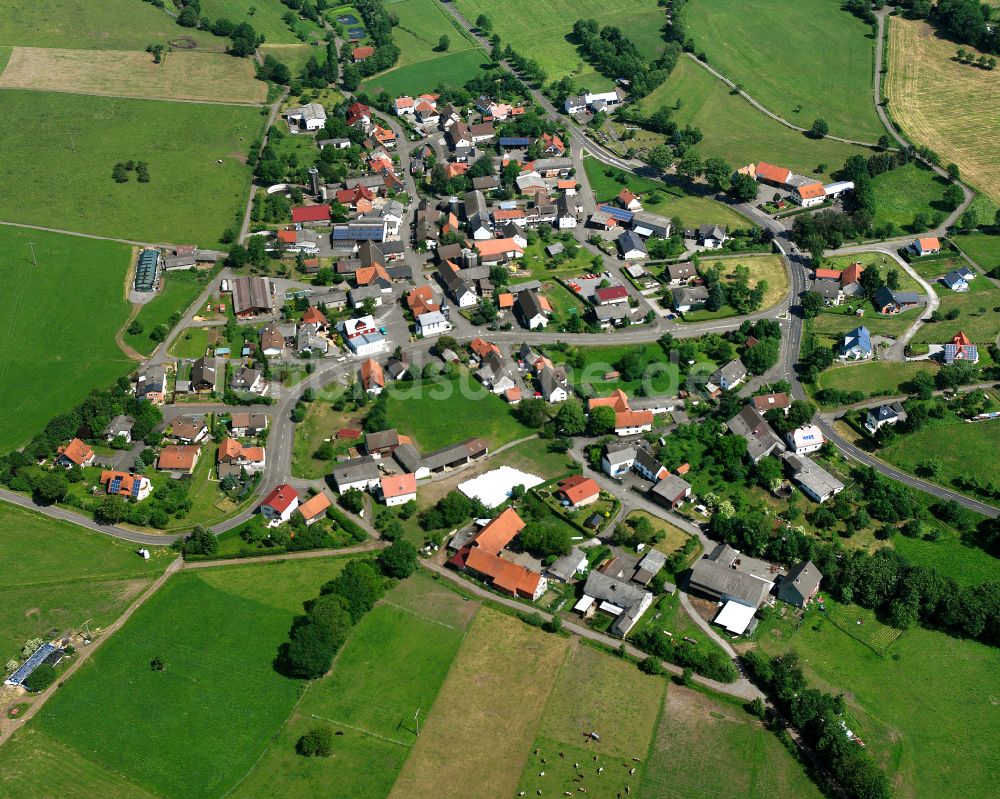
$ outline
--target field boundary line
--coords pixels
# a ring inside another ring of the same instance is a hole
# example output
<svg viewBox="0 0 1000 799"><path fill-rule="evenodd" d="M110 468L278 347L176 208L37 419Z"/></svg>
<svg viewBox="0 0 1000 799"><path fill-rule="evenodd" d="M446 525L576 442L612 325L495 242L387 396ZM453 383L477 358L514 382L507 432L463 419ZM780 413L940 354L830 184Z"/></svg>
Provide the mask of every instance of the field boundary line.
<svg viewBox="0 0 1000 799"><path fill-rule="evenodd" d="M461 631L460 628L435 619L432 619L422 615L411 609L397 604L389 600L381 599L380 604L388 605L406 613L408 613L426 622L436 624L455 631Z"/></svg>
<svg viewBox="0 0 1000 799"><path fill-rule="evenodd" d="M112 92L86 91L78 91L54 88L43 88L0 85L0 89L7 91L47 92L59 94L67 94L153 102L188 103L193 104L231 106L258 108L265 106L266 102L225 101L188 98L170 98L120 94Z"/></svg>
<svg viewBox="0 0 1000 799"><path fill-rule="evenodd" d="M349 728L365 735L371 736L402 747L410 750L412 745L367 729L344 722L319 716L315 714L309 714L311 718Z"/></svg>

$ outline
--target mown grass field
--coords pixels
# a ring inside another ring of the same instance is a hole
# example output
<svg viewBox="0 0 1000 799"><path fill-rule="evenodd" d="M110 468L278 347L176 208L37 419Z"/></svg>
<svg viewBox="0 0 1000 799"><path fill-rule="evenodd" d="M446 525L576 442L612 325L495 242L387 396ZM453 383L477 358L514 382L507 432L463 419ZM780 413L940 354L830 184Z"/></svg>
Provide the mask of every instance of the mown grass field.
<svg viewBox="0 0 1000 799"><path fill-rule="evenodd" d="M37 728L98 764L156 793L172 797L221 795L250 770L295 705L301 685L278 674L271 666L279 645L286 640L292 617L301 611L302 602L318 595L319 587L338 572L346 560L319 559L199 570L177 574L112 637L46 705L36 720ZM161 673L150 670L149 661L159 655L167 666Z"/></svg>
<svg viewBox="0 0 1000 799"><path fill-rule="evenodd" d="M738 705L714 700L705 694L671 684L655 737L649 751L638 796L642 799L726 799L733 797L761 799L777 796L794 796L803 799L818 799L822 795L773 734Z"/></svg>
<svg viewBox="0 0 1000 799"><path fill-rule="evenodd" d="M417 385L395 384L386 391L388 426L397 428L400 433L410 436L419 449L425 453L474 436L486 439L492 449L514 440L530 435L533 431L520 424L511 413L510 407L499 397L487 391L464 370L459 378L433 383L426 382ZM458 425L458 420L476 420L472 426Z"/></svg>
<svg viewBox="0 0 1000 799"><path fill-rule="evenodd" d="M141 307L135 319L143 325L143 332L135 335L125 332L122 337L125 342L143 354L149 354L159 345L150 338L150 334L160 323L169 326L169 317L176 312L183 314L190 306L205 287L209 273L195 270L188 271L182 270L168 273L163 277L161 287L155 297Z"/></svg>
<svg viewBox="0 0 1000 799"><path fill-rule="evenodd" d="M680 59L670 78L642 101L642 108L650 113L663 106L673 107L676 100L681 99L681 108L673 112L673 118L682 127L688 123L702 130L704 137L697 149L703 158L719 156L735 167L760 161L782 165L805 175L814 175L821 180L829 180L832 172L840 168L851 154L861 154L867 158L871 153L869 149L845 144L827 139L815 140L771 120L740 97L732 95L727 87L701 67L685 57ZM816 171L821 164L825 169Z"/></svg>
<svg viewBox="0 0 1000 799"><path fill-rule="evenodd" d="M802 658L810 684L838 693L845 692L855 730L887 771L897 796L919 799L954 795L977 799L995 796L995 776L1000 763L993 741L997 735L996 697L991 676L1000 668L1000 653L994 648L917 628L904 632L882 657L813 611L797 630L790 624L778 624L757 634L761 649L772 654L794 649ZM866 612L850 608L860 618Z"/></svg>
<svg viewBox="0 0 1000 799"><path fill-rule="evenodd" d="M333 467L333 463L312 457L326 439L330 439L337 453L343 452L357 443L349 440L341 441L336 440L336 433L341 427L352 426L351 419L359 420L364 411L334 411L331 404L333 396L309 404L305 419L296 426L292 458L292 472L295 476L308 479L318 479L329 473Z"/></svg>
<svg viewBox="0 0 1000 799"><path fill-rule="evenodd" d="M1000 77L997 72L984 70L952 60L957 48L956 44L938 36L927 23L895 16L888 20L888 74L884 88L892 117L916 143L929 146L939 154L943 163L954 162L958 164L965 179L982 190L996 202L1000 202L1000 150L994 145L1000 126Z"/></svg>
<svg viewBox="0 0 1000 799"><path fill-rule="evenodd" d="M204 355L208 346L209 334L209 328L188 328L176 339L170 350L170 354L180 358L197 359Z"/></svg>
<svg viewBox="0 0 1000 799"><path fill-rule="evenodd" d="M245 160L250 143L262 129L263 120L257 108L97 97L51 92L0 90L0 184L19 187L0 196L0 219L143 241L164 241L214 246L225 228L237 227L237 214L242 214L250 172ZM118 184L111 177L116 161L147 160L151 179L147 184L138 183L133 172L128 183ZM45 120L45 124L25 124L26 119Z"/></svg>
<svg viewBox="0 0 1000 799"><path fill-rule="evenodd" d="M957 310L959 314L958 318L924 325L914 336L913 341L917 343L935 343L942 344L950 340L957 331L964 331L982 350L980 358L984 357L986 345L997 341L997 337L1000 332L1000 312L995 310L1000 304L1000 288L984 278L979 278L971 284L968 292L953 293L943 286L936 289L940 299L940 311L945 314Z"/></svg>
<svg viewBox="0 0 1000 799"><path fill-rule="evenodd" d="M305 43L292 44L288 43L265 43L260 49L263 56L272 55L287 66L288 66L293 76L299 76L311 57L315 57L319 64L324 64L326 60L326 54L325 43L319 42L316 46Z"/></svg>
<svg viewBox="0 0 1000 799"><path fill-rule="evenodd" d="M965 252L982 267L987 270L1000 266L1000 235L991 235L982 233L955 236L953 240L961 250Z"/></svg>
<svg viewBox="0 0 1000 799"><path fill-rule="evenodd" d="M942 197L949 182L928 168L914 161L904 166L878 176L873 180L876 213L872 221L875 226L893 224L898 228L911 229L915 213L923 213L929 217L936 211L946 214L948 209L942 202Z"/></svg>
<svg viewBox="0 0 1000 799"><path fill-rule="evenodd" d="M129 246L0 225L0 311L0 409L0 453L19 446L44 427L51 417L66 411L85 398L93 388L109 385L129 370L130 362L115 344L114 335L128 315L128 305L124 298L124 282L131 255ZM58 323L54 328L40 321L51 318L54 309L58 309ZM0 204L11 201L13 192L5 192ZM34 245L38 268L34 266L30 244Z"/></svg>
<svg viewBox="0 0 1000 799"><path fill-rule="evenodd" d="M667 684L663 679L638 673L633 666L576 641L567 653L544 711L519 787L532 796L541 788L543 795L560 795L565 789L578 794L581 787L589 796L613 797L638 784L637 776L628 773L636 764L633 757L643 760L656 725ZM601 742L587 741L591 731L599 731Z"/></svg>
<svg viewBox="0 0 1000 799"><path fill-rule="evenodd" d="M477 613L433 707L389 796L404 799L435 796L441 799L487 799L514 794L536 730L569 644L568 640L534 630L521 621L484 607Z"/></svg>
<svg viewBox="0 0 1000 799"><path fill-rule="evenodd" d="M0 44L40 47L65 47L86 49L143 50L152 42L165 43L170 39L190 37L201 50L224 51L227 42L206 32L181 27L163 11L149 4L127 0L20 0L6 0L0 7Z"/></svg>
<svg viewBox="0 0 1000 799"><path fill-rule="evenodd" d="M401 67L442 57L447 54L478 48L474 41L460 29L452 16L435 0L402 0L391 4L391 11L399 18L399 24L393 31L393 40L401 52L396 66ZM442 35L448 35L450 45L447 51L438 51L437 46Z"/></svg>
<svg viewBox="0 0 1000 799"><path fill-rule="evenodd" d="M985 482L997 478L996 455L1000 442L1000 421L995 420L975 423L968 423L953 415L949 415L879 450L878 457L911 473L916 473L921 464L935 457L941 464L940 472L929 480L954 488L951 480L963 476L976 476Z"/></svg>
<svg viewBox="0 0 1000 799"><path fill-rule="evenodd" d="M261 103L266 98L267 84L255 79L252 61L217 53L178 51L166 54L161 64L155 64L152 54L126 51L15 47L6 67L0 75L0 87L151 99L198 100L222 102Z"/></svg>
<svg viewBox="0 0 1000 799"><path fill-rule="evenodd" d="M921 538L910 538L900 535L893 536L893 547L914 564L935 568L944 575L953 578L961 585L976 585L997 579L998 560L977 546L963 544L956 534L948 534L935 541L927 541Z"/></svg>
<svg viewBox="0 0 1000 799"><path fill-rule="evenodd" d="M871 27L841 9L836 0L802 0L792 4L778 0L751 2L747 0L696 0L685 7L682 16L699 52L706 52L709 64L735 83L741 84L748 94L791 123L808 129L816 118L826 119L833 135L875 143L885 131L876 114L871 93L874 57L874 37Z"/></svg>
<svg viewBox="0 0 1000 799"><path fill-rule="evenodd" d="M386 797L415 740L414 712L421 708L421 721L430 711L464 636L464 629L479 605L467 602L420 573L398 585L356 626L329 675L308 685L299 704L260 762L232 795L249 797L268 796L280 797L319 796L343 799ZM305 759L295 753L295 740L321 722L344 734L336 736L332 757Z"/></svg>
<svg viewBox="0 0 1000 799"><path fill-rule="evenodd" d="M665 23L664 13L653 0L632 0L622 5L609 5L598 0L546 0L541 4L523 0L458 0L457 7L464 17L473 23L480 13L484 13L493 21L493 31L525 57L536 59L547 73L549 82L570 75L579 86L595 91L612 88L611 80L595 72L567 38L571 34L573 25L579 19L596 19L600 25L613 25L619 27L624 35L633 40L647 57L654 58L663 48L662 30Z"/></svg>
<svg viewBox="0 0 1000 799"><path fill-rule="evenodd" d="M901 393L900 385L909 381L920 372L936 373L938 366L933 362L908 362L874 361L833 367L822 372L817 385L822 389L837 389L845 391L861 391L868 395L880 395L891 396Z"/></svg>
<svg viewBox="0 0 1000 799"><path fill-rule="evenodd" d="M25 640L46 635L54 627L61 633L91 619L91 630L96 633L115 619L138 593L166 568L174 556L168 549L153 548L151 560L145 561L128 545L70 523L52 519L4 502L0 507L0 627L0 660L4 661L18 654Z"/></svg>
<svg viewBox="0 0 1000 799"><path fill-rule="evenodd" d="M282 18L290 9L278 0L201 0L202 13L212 19L223 17L236 23L249 22L259 34L263 34L267 42L282 43L291 43L300 41L296 34ZM304 33L309 39L322 39L322 29L313 22L299 18L296 13L295 31Z"/></svg>
<svg viewBox="0 0 1000 799"><path fill-rule="evenodd" d="M683 188L629 173L624 173L587 156L583 162L588 180L598 202L609 202L615 199L619 192L626 186L643 198L644 210L672 219L679 218L685 227L706 224L716 224L736 228L748 228L754 226L752 222L738 213L730 207L711 198L687 193ZM650 202L648 198L655 193L661 199L657 202ZM615 178L620 173L626 176L625 184Z"/></svg>
<svg viewBox="0 0 1000 799"><path fill-rule="evenodd" d="M863 318L847 313L822 312L808 323L811 331L831 339L839 339L847 332L861 325L869 329L871 333L889 337L897 337L908 329L921 313L920 309L916 309L892 316L881 316L873 313L870 304L866 302L860 307L868 308Z"/></svg>
<svg viewBox="0 0 1000 799"><path fill-rule="evenodd" d="M738 266L746 266L749 270L749 285L755 289L760 282L766 282L767 286L760 310L766 310L782 302L789 292L788 272L781 257L777 255L757 255L726 259L718 262L722 265L723 284L728 285L735 280L735 271ZM684 314L684 321L690 322L721 318L738 315L735 309L725 303L718 311L697 310ZM710 258L706 257L703 261L711 265Z"/></svg>
<svg viewBox="0 0 1000 799"><path fill-rule="evenodd" d="M384 90L393 97L403 94L416 95L433 91L438 87L459 88L472 78L477 76L483 68L489 68L489 61L484 52L475 48L457 52L444 54L437 58L419 62L387 71L366 80L361 87L369 93L378 93Z"/></svg>

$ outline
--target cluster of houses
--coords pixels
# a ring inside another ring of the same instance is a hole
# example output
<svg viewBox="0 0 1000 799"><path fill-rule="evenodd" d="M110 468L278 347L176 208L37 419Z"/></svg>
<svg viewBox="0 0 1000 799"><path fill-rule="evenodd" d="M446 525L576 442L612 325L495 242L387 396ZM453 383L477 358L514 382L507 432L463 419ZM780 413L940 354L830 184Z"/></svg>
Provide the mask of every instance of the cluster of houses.
<svg viewBox="0 0 1000 799"><path fill-rule="evenodd" d="M826 184L809 177L796 174L787 168L762 162L756 164L752 163L736 171L755 178L760 184L769 185L787 192L792 200L804 208L817 206L839 197L845 192L854 189L854 183L850 181L842 181Z"/></svg>
<svg viewBox="0 0 1000 799"><path fill-rule="evenodd" d="M298 513L303 519L306 525L311 525L325 516L327 509L333 504L328 496L321 491L303 502L295 488L287 484L281 484L274 487L264 498L259 506L260 513L266 519L269 526L276 527L291 520L294 514Z"/></svg>

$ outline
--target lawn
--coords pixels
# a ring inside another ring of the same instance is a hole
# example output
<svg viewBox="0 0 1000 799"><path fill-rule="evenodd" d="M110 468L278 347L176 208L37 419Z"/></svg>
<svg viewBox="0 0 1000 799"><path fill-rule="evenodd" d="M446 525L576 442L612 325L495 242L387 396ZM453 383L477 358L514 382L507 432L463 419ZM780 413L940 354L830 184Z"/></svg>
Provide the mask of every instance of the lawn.
<svg viewBox="0 0 1000 799"><path fill-rule="evenodd" d="M458 0L456 4L462 15L472 23L483 12L493 21L493 31L525 57L537 59L551 81L567 76L572 77L577 86L599 91L612 88L612 80L596 73L568 39L574 23L581 19L596 19L599 24L616 26L650 58L656 57L663 49L662 29L665 23L665 16L654 0L630 0L626 7L610 5L599 0L545 0L541 3L533 3L528 0Z"/></svg>
<svg viewBox="0 0 1000 799"><path fill-rule="evenodd" d="M198 359L205 355L208 345L210 328L188 328L178 336L170 350L170 354L176 357L188 359Z"/></svg>
<svg viewBox="0 0 1000 799"><path fill-rule="evenodd" d="M325 43L320 42L315 45L307 44L267 43L260 48L263 56L272 55L287 66L294 76L299 76L311 57L315 57L319 64L326 64L326 52Z"/></svg>
<svg viewBox="0 0 1000 799"><path fill-rule="evenodd" d="M997 580L998 560L977 546L963 544L957 534L946 534L936 541L928 541L921 538L911 538L896 534L892 539L894 549L904 556L913 564L937 569L942 575L955 579L960 585L976 585Z"/></svg>
<svg viewBox="0 0 1000 799"><path fill-rule="evenodd" d="M401 52L396 66L401 67L442 57L445 53L436 50L442 34L448 36L450 43L447 53L454 53L479 47L462 31L450 13L445 10L437 0L402 0L391 4L391 12L399 18L399 25L393 29L393 40Z"/></svg>
<svg viewBox="0 0 1000 799"><path fill-rule="evenodd" d="M302 684L279 675L271 665L279 645L286 640L292 617L301 611L302 602L316 596L321 585L336 574L346 560L316 559L199 570L177 574L114 635L44 707L37 719L40 730L111 770L156 793L173 797L221 795L243 777L254 765L295 704ZM150 670L149 660L160 655L167 666L163 672Z"/></svg>
<svg viewBox="0 0 1000 799"><path fill-rule="evenodd" d="M889 19L888 74L884 90L892 117L917 144L927 145L940 155L942 163L954 162L958 164L964 178L981 189L996 202L1000 202L1000 151L995 145L1000 126L1000 78L996 72L979 69L953 60L957 48L956 44L936 35L924 21L912 21L895 16Z"/></svg>
<svg viewBox="0 0 1000 799"><path fill-rule="evenodd" d="M237 227L237 217L242 214L250 174L245 155L251 142L260 132L264 121L257 108L112 98L49 92L0 90L0 104L6 112L0 116L0 184L19 187L0 196L0 218L140 241L166 241L212 247L226 228ZM115 162L132 159L147 161L151 182L138 183L134 176L122 185L111 179ZM46 125L24 125L22 119L45 118Z"/></svg>
<svg viewBox="0 0 1000 799"><path fill-rule="evenodd" d="M180 27L164 11L133 0L17 0L6 0L0 6L0 44L41 47L64 47L105 50L143 50L152 42L166 43L170 39L189 37L203 50L224 51L227 41L202 31Z"/></svg>
<svg viewBox="0 0 1000 799"><path fill-rule="evenodd" d="M885 656L880 656L813 611L796 631L789 625L775 625L774 632L765 628L756 635L762 649L772 654L794 648L801 656L811 685L838 693L845 692L854 727L871 752L888 771L897 795L919 799L954 795L974 799L994 796L998 763L995 742L997 727L993 696L985 690L1000 667L1000 652L994 648L917 628L904 632ZM853 613L862 618L866 612L851 607Z"/></svg>
<svg viewBox="0 0 1000 799"><path fill-rule="evenodd" d="M813 332L834 339L841 339L843 334L861 325L865 326L871 333L888 337L897 337L907 330L923 311L919 308L891 316L882 316L874 313L869 302L865 302L862 306L867 309L864 317L858 317L851 313L847 313L848 306L841 306L841 311L833 309L822 312L808 323Z"/></svg>
<svg viewBox="0 0 1000 799"><path fill-rule="evenodd" d="M154 63L153 56L144 52L79 50L15 47L6 68L0 76L0 87L154 99L195 100L223 102L262 103L268 90L266 84L256 79L251 61L217 53L178 51L165 56L160 64Z"/></svg>
<svg viewBox="0 0 1000 799"><path fill-rule="evenodd" d="M642 108L650 113L663 106L673 107L677 100L681 99L681 107L673 112L673 119L681 126L690 124L701 129L704 138L697 148L703 158L717 156L723 158L734 167L761 160L787 167L805 175L814 175L821 180L829 180L832 172L840 168L850 155L861 154L867 158L871 153L869 149L845 144L827 139L815 140L771 120L740 97L732 95L725 85L687 57L680 59L670 78L642 101ZM821 163L825 168L817 171Z"/></svg>
<svg viewBox="0 0 1000 799"><path fill-rule="evenodd" d="M329 473L333 467L332 462L312 457L325 440L330 439L338 456L359 443L351 440L339 440L334 436L340 428L353 425L350 420L358 418L358 412L353 410L341 412L335 411L331 404L333 397L325 396L321 399L308 404L305 420L296 425L292 457L292 474L299 478L318 479Z"/></svg>
<svg viewBox="0 0 1000 799"><path fill-rule="evenodd" d="M16 656L25 640L46 635L53 629L60 631L75 629L90 618L92 632L96 633L120 615L130 601L166 567L175 555L165 549L153 548L151 560L142 560L131 546L71 523L55 520L3 502L0 506L0 574L4 575L0 588L0 663Z"/></svg>
<svg viewBox="0 0 1000 799"><path fill-rule="evenodd" d="M905 362L875 361L833 367L822 372L817 385L821 389L838 389L844 391L861 391L867 396L893 396L904 392L900 388L901 384L911 380L918 373L927 371L933 374L937 371L937 364L932 362Z"/></svg>
<svg viewBox="0 0 1000 799"><path fill-rule="evenodd" d="M910 473L916 473L919 466L934 457L941 463L940 473L928 479L946 486L953 487L952 480L962 476L975 476L984 481L995 480L997 476L996 454L1000 443L1000 421L968 423L951 413L941 420L935 420L914 433L903 436L892 444L879 450L878 457Z"/></svg>
<svg viewBox="0 0 1000 799"><path fill-rule="evenodd" d="M212 19L222 17L227 18L235 23L247 22L252 25L258 34L263 34L267 42L278 43L292 43L301 41L295 33L300 32L312 40L322 39L322 29L309 20L296 18L294 33L282 18L291 9L277 0L201 0L202 13ZM254 9L252 14L249 9Z"/></svg>
<svg viewBox="0 0 1000 799"><path fill-rule="evenodd" d="M671 364L660 346L654 342L636 347L632 345L589 346L575 348L583 355L584 363L581 369L567 369L570 381L577 390L586 392L587 387L597 396L605 396L620 388L630 395L634 395L637 389L646 381L647 394L676 396L679 385L677 364ZM637 352L642 362L644 376L634 381L618 378L605 381L602 377L607 373L613 371L624 356L633 351ZM568 353L555 349L546 349L545 353L555 364L566 364Z"/></svg>
<svg viewBox="0 0 1000 799"><path fill-rule="evenodd" d="M309 685L291 717L246 780L234 791L234 796L323 796L339 799L386 797L415 740L414 713L420 708L422 720L432 709L437 693L462 642L465 627L479 605L465 602L457 594L442 588L420 573L396 586L375 609L365 616L351 635L328 676ZM333 757L304 759L294 752L296 738L323 721L344 734L336 737Z"/></svg>
<svg viewBox="0 0 1000 799"><path fill-rule="evenodd" d="M174 313L183 314L203 290L215 272L189 271L182 270L166 273L161 281L161 286L155 297L140 308L135 320L143 326L143 332L134 335L126 332L122 337L125 342L143 354L149 354L159 345L149 337L152 331L161 324L171 328L169 320Z"/></svg>
<svg viewBox="0 0 1000 799"><path fill-rule="evenodd" d="M688 193L683 187L624 172L587 156L583 162L588 180L599 203L613 200L625 185L643 198L644 210L672 219L680 218L683 228L705 224L716 224L739 229L753 228L754 224L727 205L709 197ZM650 202L650 195L659 196L659 201ZM625 176L625 183L618 181L617 176Z"/></svg>
<svg viewBox="0 0 1000 799"><path fill-rule="evenodd" d="M554 313L549 324L556 326L567 321L571 315L584 315L590 306L587 302L559 282L552 280L546 280L542 285L542 292L549 301Z"/></svg>
<svg viewBox="0 0 1000 799"><path fill-rule="evenodd" d="M768 731L737 704L715 699L698 691L671 685L645 765L642 783L637 795L642 799L718 799L769 799L776 796L794 796L798 799L818 799L822 795L773 734Z"/></svg>
<svg viewBox="0 0 1000 799"><path fill-rule="evenodd" d="M630 775L629 770L636 766L633 757L643 760L657 723L667 683L662 678L639 674L633 665L576 641L567 653L544 711L519 787L533 797L540 788L546 795L561 794L564 789L577 793L580 787L595 797L612 797L639 782L638 775ZM599 731L600 742L587 741L592 731ZM605 772L598 775L597 768L604 768Z"/></svg>
<svg viewBox="0 0 1000 799"><path fill-rule="evenodd" d="M682 16L699 52L707 53L708 63L769 109L799 127L809 128L815 118L826 119L833 135L875 143L885 131L876 114L871 92L874 60L874 37L871 27L843 10L837 0L802 0L791 4L778 0L696 0L686 6ZM810 57L802 60L801 53L810 53Z"/></svg>
<svg viewBox="0 0 1000 799"><path fill-rule="evenodd" d="M129 370L131 363L114 343L115 334L129 314L124 295L124 284L131 254L130 247L111 242L90 240L40 231L0 226L0 295L5 299L0 308L0 396L0 453L21 445L45 426L51 417L69 410L96 388L108 386ZM39 322L57 309L60 319L56 330L39 328Z"/></svg>
<svg viewBox="0 0 1000 799"><path fill-rule="evenodd" d="M723 284L733 282L737 266L746 266L749 270L749 283L752 289L764 280L767 284L760 310L766 310L778 304L785 299L789 291L788 272L781 255L758 255L727 259L717 262L722 266ZM690 322L718 319L738 315L735 309L725 303L718 311L698 310L687 313L683 316L683 321ZM708 263L710 257L703 260Z"/></svg>
<svg viewBox="0 0 1000 799"><path fill-rule="evenodd" d="M655 544L654 548L668 555L682 548L688 539L689 535L673 525L659 517L642 510L635 510L628 513L622 523L626 524L645 517L652 525L654 529L663 532L663 538Z"/></svg>
<svg viewBox="0 0 1000 799"><path fill-rule="evenodd" d="M953 241L959 248L980 265L983 269L988 270L1000 266L1000 235L990 235L983 233L975 233L971 234L953 236Z"/></svg>
<svg viewBox="0 0 1000 799"><path fill-rule="evenodd" d="M532 740L569 645L567 639L538 631L511 617L484 607L477 613L433 707L389 796L403 798L431 796L460 799L489 798L513 795L529 752L528 742Z"/></svg>
<svg viewBox="0 0 1000 799"><path fill-rule="evenodd" d="M539 239L525 247L524 256L518 263L518 269L530 272L532 279L543 280L554 276L562 278L592 273L595 269L593 262L594 255L588 250L577 242L577 250L574 256L565 260L554 269L549 269L547 265L552 262L545 252L546 242ZM553 239L553 243L558 243L561 239Z"/></svg>
<svg viewBox="0 0 1000 799"><path fill-rule="evenodd" d="M915 214L923 213L929 217L936 211L946 214L948 209L942 202L943 193L948 184L946 179L936 175L931 169L915 161L904 166L877 176L872 182L876 212L872 221L874 227L891 224L899 228L911 229Z"/></svg>
<svg viewBox="0 0 1000 799"><path fill-rule="evenodd" d="M511 441L531 435L533 431L520 424L513 416L509 406L499 397L487 391L463 370L459 377L438 382L423 381L412 384L393 384L386 392L387 425L412 438L416 446L425 453L459 442L473 435L486 439L493 450ZM458 420L475 420L474 424L457 424Z"/></svg>
<svg viewBox="0 0 1000 799"><path fill-rule="evenodd" d="M917 281L913 278L902 268L898 262L883 252L874 251L842 256L825 257L820 267L843 270L855 263L860 263L867 268L876 264L883 276L891 269L898 273L900 291L910 291L923 294L924 290ZM919 273L919 269L914 265L914 269Z"/></svg>
<svg viewBox="0 0 1000 799"><path fill-rule="evenodd" d="M996 309L1000 304L1000 288L984 278L979 278L971 284L968 292L954 293L943 287L937 289L940 300L940 310L944 315L956 310L960 313L957 319L924 325L914 336L913 342L945 344L959 330L963 331L984 350L987 345L996 342L1000 329L1000 313ZM981 360L986 353L982 351Z"/></svg>
<svg viewBox="0 0 1000 799"><path fill-rule="evenodd" d="M384 90L392 97L403 94L416 95L433 91L440 87L456 89L460 88L470 79L477 76L484 65L489 68L489 60L480 49L470 49L441 55L436 58L392 69L366 80L361 87L366 91L375 94Z"/></svg>

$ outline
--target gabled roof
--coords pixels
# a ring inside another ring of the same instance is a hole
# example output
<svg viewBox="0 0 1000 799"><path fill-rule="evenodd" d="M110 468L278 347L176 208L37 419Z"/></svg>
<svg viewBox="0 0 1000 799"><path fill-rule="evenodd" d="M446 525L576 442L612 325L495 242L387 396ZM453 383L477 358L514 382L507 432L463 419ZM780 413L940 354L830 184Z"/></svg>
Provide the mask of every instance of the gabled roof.
<svg viewBox="0 0 1000 799"><path fill-rule="evenodd" d="M323 492L317 494L298 506L297 511L308 521L318 517L325 513L326 509L330 507L332 502Z"/></svg>
<svg viewBox="0 0 1000 799"><path fill-rule="evenodd" d="M819 182L814 182L801 185L795 189L802 199L813 199L826 196L826 192L823 184Z"/></svg>
<svg viewBox="0 0 1000 799"><path fill-rule="evenodd" d="M76 465L81 466L93 456L93 452L87 444L78 438L73 438L67 445L59 447L57 451L59 455L64 457Z"/></svg>
<svg viewBox="0 0 1000 799"><path fill-rule="evenodd" d="M508 508L488 523L475 537L475 548L492 554L498 555L507 544L525 527L525 523L513 508Z"/></svg>
<svg viewBox="0 0 1000 799"><path fill-rule="evenodd" d="M201 449L200 445L169 445L163 447L158 457L157 464L157 469L180 469L189 470L193 468Z"/></svg>
<svg viewBox="0 0 1000 799"><path fill-rule="evenodd" d="M363 362L360 368L362 383L366 390L374 386L384 387L385 383L383 370L380 364L373 359L370 358Z"/></svg>
<svg viewBox="0 0 1000 799"><path fill-rule="evenodd" d="M941 246L939 238L935 237L922 237L918 239L919 246L923 250L936 249L940 249Z"/></svg>
<svg viewBox="0 0 1000 799"><path fill-rule="evenodd" d="M618 388L610 395L606 397L593 397L588 400L588 412L597 407L612 407L616 412L630 410L629 400L626 394L622 389Z"/></svg>
<svg viewBox="0 0 1000 799"><path fill-rule="evenodd" d="M786 184L792 173L789 169L777 166L764 162L759 162L756 166L756 175L758 178L784 184Z"/></svg>
<svg viewBox="0 0 1000 799"><path fill-rule="evenodd" d="M323 221L329 221L331 217L331 209L329 204L319 204L308 206L299 206L292 209L291 213L292 221L297 223Z"/></svg>
<svg viewBox="0 0 1000 799"><path fill-rule="evenodd" d="M415 474L409 473L391 475L382 477L380 483L380 488L384 498L389 499L416 493L416 478Z"/></svg>
<svg viewBox="0 0 1000 799"><path fill-rule="evenodd" d="M287 484L280 484L270 491L260 505L267 506L271 508L276 512L280 514L285 512L298 499L298 495L293 487Z"/></svg>
<svg viewBox="0 0 1000 799"><path fill-rule="evenodd" d="M784 409L790 407L791 401L788 395L783 393L772 393L753 397L752 402L755 409L762 414L773 409Z"/></svg>
<svg viewBox="0 0 1000 799"><path fill-rule="evenodd" d="M858 282L865 267L859 262L855 262L845 268L841 274L841 285L847 285Z"/></svg>
<svg viewBox="0 0 1000 799"><path fill-rule="evenodd" d="M634 427L641 427L647 425L651 425L653 421L653 413L649 410L627 410L617 412L616 417L615 426L616 430Z"/></svg>
<svg viewBox="0 0 1000 799"><path fill-rule="evenodd" d="M574 475L565 479L558 483L559 489L573 505L575 505L600 493L600 489L597 483L591 478L586 477L582 475Z"/></svg>

